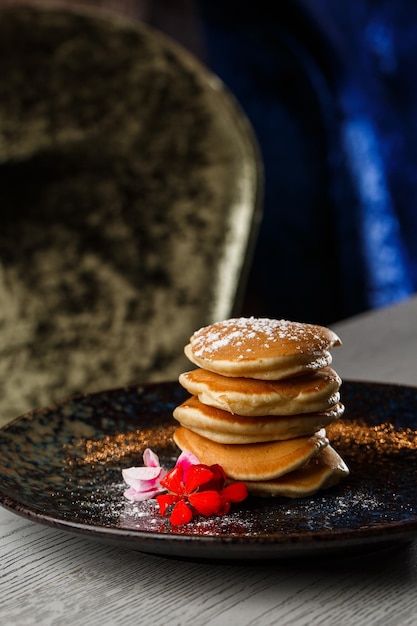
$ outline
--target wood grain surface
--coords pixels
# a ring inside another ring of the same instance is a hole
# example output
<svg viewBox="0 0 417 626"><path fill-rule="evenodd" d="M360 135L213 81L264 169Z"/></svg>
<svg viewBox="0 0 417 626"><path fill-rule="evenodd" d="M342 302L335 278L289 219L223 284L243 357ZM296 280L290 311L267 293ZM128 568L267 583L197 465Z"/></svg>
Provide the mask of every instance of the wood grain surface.
<svg viewBox="0 0 417 626"><path fill-rule="evenodd" d="M364 559L259 565L220 565L171 560L108 547L81 539L28 522L0 508L0 545L2 569L0 577L0 620L2 624L55 626L140 625L222 626L226 624L243 626L296 625L346 626L351 625L413 625L417 617L417 546L396 551L370 554Z"/></svg>

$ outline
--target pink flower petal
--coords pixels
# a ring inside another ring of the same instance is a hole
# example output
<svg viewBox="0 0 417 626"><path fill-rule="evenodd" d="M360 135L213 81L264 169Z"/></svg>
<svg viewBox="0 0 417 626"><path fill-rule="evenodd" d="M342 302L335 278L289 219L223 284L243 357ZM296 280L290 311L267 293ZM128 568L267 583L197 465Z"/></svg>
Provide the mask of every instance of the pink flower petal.
<svg viewBox="0 0 417 626"><path fill-rule="evenodd" d="M189 468L193 465L197 465L201 463L198 458L192 453L188 451L183 451L178 458L175 467L182 467L183 471L183 479L185 482L188 472Z"/></svg>
<svg viewBox="0 0 417 626"><path fill-rule="evenodd" d="M129 500L137 502L142 501L156 497L160 492L160 488L154 488L147 491L137 491L134 489L130 488L124 491L124 497Z"/></svg>
<svg viewBox="0 0 417 626"><path fill-rule="evenodd" d="M158 466L156 467L133 467L122 469L122 477L129 487L124 493L125 497L130 500L139 501L145 500L154 497L162 491L160 482L167 472L162 468Z"/></svg>
<svg viewBox="0 0 417 626"><path fill-rule="evenodd" d="M158 455L149 448L146 448L143 454L143 457L144 465L148 467L160 467L160 464Z"/></svg>
<svg viewBox="0 0 417 626"><path fill-rule="evenodd" d="M122 470L122 476L125 481L128 485L133 486L144 481L153 481L161 477L161 471L164 471L159 467L130 467Z"/></svg>

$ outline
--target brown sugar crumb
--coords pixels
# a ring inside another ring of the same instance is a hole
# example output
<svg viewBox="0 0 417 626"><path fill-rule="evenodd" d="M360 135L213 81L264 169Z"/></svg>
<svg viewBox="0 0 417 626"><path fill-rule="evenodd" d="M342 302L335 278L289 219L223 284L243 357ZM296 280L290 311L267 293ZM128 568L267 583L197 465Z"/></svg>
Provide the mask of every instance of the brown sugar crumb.
<svg viewBox="0 0 417 626"><path fill-rule="evenodd" d="M103 439L95 440L82 439L74 445L67 447L68 453L67 462L69 466L79 466L103 464L108 464L113 462L117 462L126 457L138 458L140 460L145 448L150 447L160 451L172 447L172 439L174 427L162 426L164 427L139 430L127 433L117 433L113 435L106 435Z"/></svg>
<svg viewBox="0 0 417 626"><path fill-rule="evenodd" d="M361 457L365 454L374 456L385 457L393 455L405 450L417 450L417 431L410 428L398 429L390 422L374 425L370 425L361 420L348 421L346 420L341 420L331 424L326 430L328 436L332 444L336 445L342 450L348 450L351 456Z"/></svg>

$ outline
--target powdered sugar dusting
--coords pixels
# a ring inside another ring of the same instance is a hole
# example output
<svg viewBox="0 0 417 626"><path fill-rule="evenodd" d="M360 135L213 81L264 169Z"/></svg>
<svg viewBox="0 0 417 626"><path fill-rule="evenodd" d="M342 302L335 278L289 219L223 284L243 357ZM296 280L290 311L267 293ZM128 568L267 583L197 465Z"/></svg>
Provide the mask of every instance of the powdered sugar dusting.
<svg viewBox="0 0 417 626"><path fill-rule="evenodd" d="M255 355L261 353L301 353L305 352L319 353L333 346L337 339L329 329L320 326L285 320L279 320L267 318L242 317L233 318L201 328L194 333L190 340L193 353L197 357L209 357L220 356L232 348L236 359L241 359L249 355Z"/></svg>

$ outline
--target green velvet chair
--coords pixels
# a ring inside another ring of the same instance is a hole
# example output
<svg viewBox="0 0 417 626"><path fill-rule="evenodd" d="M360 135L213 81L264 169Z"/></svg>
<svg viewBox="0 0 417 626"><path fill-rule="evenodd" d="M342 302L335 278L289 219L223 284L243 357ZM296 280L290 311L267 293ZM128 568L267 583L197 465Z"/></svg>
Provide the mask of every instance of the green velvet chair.
<svg viewBox="0 0 417 626"><path fill-rule="evenodd" d="M29 409L76 394L149 381L173 380L188 366L182 348L195 328L238 313L260 217L263 185L261 160L250 125L220 81L177 44L145 26L102 13L20 7L0 10L0 425Z"/></svg>

